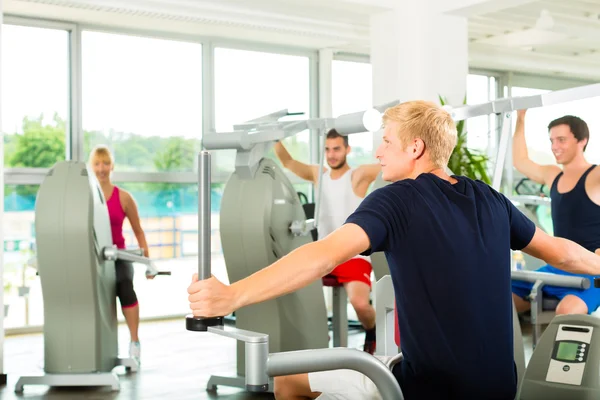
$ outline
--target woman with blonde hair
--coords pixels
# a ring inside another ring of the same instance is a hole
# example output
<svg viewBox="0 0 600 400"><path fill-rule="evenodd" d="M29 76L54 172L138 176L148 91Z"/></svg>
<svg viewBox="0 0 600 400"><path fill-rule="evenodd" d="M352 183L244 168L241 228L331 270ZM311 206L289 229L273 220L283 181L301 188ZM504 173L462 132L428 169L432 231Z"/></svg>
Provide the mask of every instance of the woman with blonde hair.
<svg viewBox="0 0 600 400"><path fill-rule="evenodd" d="M133 230L139 246L143 251L144 257L149 257L148 247L143 229L141 227L137 206L131 194L111 183L111 174L114 169L114 158L108 147L102 145L94 148L90 154L89 163L90 167L95 174L106 200L110 220L113 243L120 249L125 249L125 239L123 235L123 221L127 218ZM139 361L141 350L138 334L139 322L139 306L137 297L133 287L134 268L131 262L120 260L116 260L115 265L117 286L116 292L121 304L122 311L129 329L131 340L129 350L129 356Z"/></svg>

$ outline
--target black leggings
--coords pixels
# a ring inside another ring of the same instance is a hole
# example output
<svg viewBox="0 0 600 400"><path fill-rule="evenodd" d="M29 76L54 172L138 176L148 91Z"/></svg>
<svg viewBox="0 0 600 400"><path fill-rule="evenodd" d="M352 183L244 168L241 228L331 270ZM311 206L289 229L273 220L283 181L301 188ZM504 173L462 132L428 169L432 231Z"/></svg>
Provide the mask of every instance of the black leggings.
<svg viewBox="0 0 600 400"><path fill-rule="evenodd" d="M135 306L139 303L133 287L134 266L130 261L118 260L115 262L116 282L116 294L120 301L122 308L126 308Z"/></svg>

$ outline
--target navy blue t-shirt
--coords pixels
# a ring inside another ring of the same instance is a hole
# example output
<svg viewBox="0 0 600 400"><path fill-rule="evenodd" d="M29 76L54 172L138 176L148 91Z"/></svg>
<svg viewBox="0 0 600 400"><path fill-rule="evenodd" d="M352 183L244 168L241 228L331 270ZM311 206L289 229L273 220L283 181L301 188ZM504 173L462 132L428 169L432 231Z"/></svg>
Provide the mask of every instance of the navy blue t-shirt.
<svg viewBox="0 0 600 400"><path fill-rule="evenodd" d="M404 360L394 368L394 375L398 378L406 399L515 399L517 380L513 354L512 302L510 272L510 249L519 250L528 245L535 232L535 224L525 217L507 198L484 183L455 175L458 181L455 185L432 174L422 174L417 178L397 182L372 192L345 222L359 225L368 235L371 247L365 254L381 251L385 252L394 286Z"/></svg>

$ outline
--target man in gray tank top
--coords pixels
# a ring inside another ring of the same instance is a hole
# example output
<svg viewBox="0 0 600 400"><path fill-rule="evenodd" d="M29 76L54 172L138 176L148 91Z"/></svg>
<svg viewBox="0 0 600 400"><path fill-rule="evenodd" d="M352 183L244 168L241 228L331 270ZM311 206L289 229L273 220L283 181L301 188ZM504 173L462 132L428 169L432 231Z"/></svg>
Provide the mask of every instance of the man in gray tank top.
<svg viewBox="0 0 600 400"><path fill-rule="evenodd" d="M319 202L318 238L321 239L343 225L347 217L353 213L367 193L369 187L381 170L380 164L366 164L353 169L349 166L346 159L351 150L347 136L343 136L333 129L327 133L325 148L325 154L328 166L323 173L322 197ZM370 302L371 281L370 276L372 269L370 261L367 257L356 257L338 266L331 274L340 283L344 285L349 300L366 332L364 351L373 354L376 348L375 333L375 311ZM277 142L274 149L276 154L283 166L299 177L313 183L317 188L319 184L319 165L309 165L293 159L282 143Z"/></svg>

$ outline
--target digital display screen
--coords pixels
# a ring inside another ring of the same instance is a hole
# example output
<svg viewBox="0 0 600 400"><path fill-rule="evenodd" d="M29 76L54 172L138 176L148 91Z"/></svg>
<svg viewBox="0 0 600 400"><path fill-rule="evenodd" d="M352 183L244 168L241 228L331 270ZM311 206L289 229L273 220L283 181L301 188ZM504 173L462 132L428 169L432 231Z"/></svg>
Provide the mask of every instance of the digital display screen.
<svg viewBox="0 0 600 400"><path fill-rule="evenodd" d="M577 359L578 349L578 343L564 342L559 342L557 353L555 358L567 361L574 361Z"/></svg>

